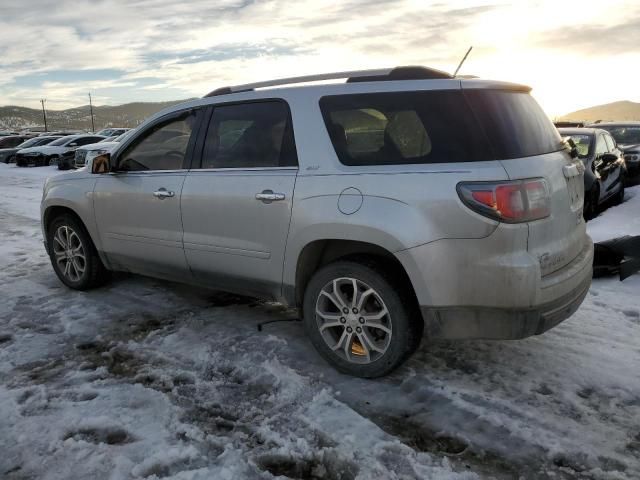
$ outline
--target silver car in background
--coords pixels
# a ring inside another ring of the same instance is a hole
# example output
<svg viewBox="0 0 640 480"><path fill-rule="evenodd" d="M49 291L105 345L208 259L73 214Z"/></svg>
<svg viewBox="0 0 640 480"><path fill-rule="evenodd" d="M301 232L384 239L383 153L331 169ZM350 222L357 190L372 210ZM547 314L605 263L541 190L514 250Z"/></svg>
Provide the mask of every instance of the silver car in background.
<svg viewBox="0 0 640 480"><path fill-rule="evenodd" d="M77 169L90 165L96 156L114 151L119 144L121 142L134 133L134 129L127 129L125 132L115 137L108 137L101 141L84 146L77 149L74 156L73 167Z"/></svg>
<svg viewBox="0 0 640 480"><path fill-rule="evenodd" d="M113 151L94 158L90 168L48 179L41 206L44 240L57 276L69 287L84 290L105 282L109 270L125 271L276 300L300 309L306 332L319 353L341 372L364 377L383 376L403 363L425 337L453 339L516 339L543 333L571 315L580 305L591 283L593 248L582 217L584 166L566 150L559 134L524 86L500 82L457 78L436 70L418 67L339 73L220 88L202 98L168 108L148 119ZM293 87L286 84L342 78L348 82Z"/></svg>

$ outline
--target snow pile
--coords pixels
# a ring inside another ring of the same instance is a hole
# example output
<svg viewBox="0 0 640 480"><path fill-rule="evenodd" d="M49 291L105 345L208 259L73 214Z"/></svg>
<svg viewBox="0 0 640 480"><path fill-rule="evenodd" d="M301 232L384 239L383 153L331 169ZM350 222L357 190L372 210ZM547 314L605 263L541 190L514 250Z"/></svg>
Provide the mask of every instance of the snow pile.
<svg viewBox="0 0 640 480"><path fill-rule="evenodd" d="M634 187L632 188L627 188L625 194L625 202L620 205L611 207L594 219L588 222L588 231L594 242L598 242L621 236L630 235L640 235L640 187Z"/></svg>
<svg viewBox="0 0 640 480"><path fill-rule="evenodd" d="M296 313L277 305L144 278L118 275L109 285L91 292L75 292L62 287L51 270L41 243L38 209L44 177L56 171L49 168L22 169L0 165L0 355L0 478L95 479L154 478L197 479L282 478L350 479L395 478L561 478L632 479L640 477L640 307L637 300L640 278L595 280L584 305L572 318L540 337L510 342L425 342L406 367L383 379L368 381L341 376L325 364L308 343L299 322L274 323L257 332L257 323L270 319L295 319ZM640 188L629 188L625 205L608 210L587 226L594 239L609 232L640 233L635 227Z"/></svg>

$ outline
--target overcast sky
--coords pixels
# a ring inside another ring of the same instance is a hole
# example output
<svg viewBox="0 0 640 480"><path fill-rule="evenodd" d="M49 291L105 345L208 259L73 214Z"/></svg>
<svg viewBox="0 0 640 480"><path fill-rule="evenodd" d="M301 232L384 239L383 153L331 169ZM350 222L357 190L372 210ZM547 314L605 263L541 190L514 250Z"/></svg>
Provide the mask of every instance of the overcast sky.
<svg viewBox="0 0 640 480"><path fill-rule="evenodd" d="M550 0L510 2L395 0L103 0L99 1L35 0L0 0L0 105L8 104L39 107L39 98L47 98L47 108L58 109L86 104L89 90L96 104L117 104L135 101L159 101L201 96L216 87L284 76L408 64L420 64L452 71L470 44L475 48L460 73L530 84L536 97L551 117L588 106L618 100L640 101L640 4L637 0L583 1Z"/></svg>

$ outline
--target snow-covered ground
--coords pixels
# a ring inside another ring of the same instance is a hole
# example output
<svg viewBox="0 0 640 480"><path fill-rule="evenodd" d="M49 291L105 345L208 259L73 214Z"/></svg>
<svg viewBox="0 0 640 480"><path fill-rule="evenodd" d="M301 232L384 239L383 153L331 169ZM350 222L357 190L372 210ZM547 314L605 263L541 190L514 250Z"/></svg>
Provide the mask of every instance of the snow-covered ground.
<svg viewBox="0 0 640 480"><path fill-rule="evenodd" d="M56 172L49 168L21 169L0 164L0 479L98 479L145 478L210 479L272 478L385 479L559 478L640 479L640 274L621 282L614 278L595 280L583 307L570 319L542 336L511 342L425 342L404 368L383 379L365 381L340 375L322 361L305 338L299 322L273 323L258 332L256 326L261 320L294 319L296 314L277 305L145 278L118 275L107 287L85 293L68 290L55 277L41 243L38 214L43 178ZM640 234L640 186L628 190L626 203L607 211L589 225L589 230L599 240L623 234Z"/></svg>

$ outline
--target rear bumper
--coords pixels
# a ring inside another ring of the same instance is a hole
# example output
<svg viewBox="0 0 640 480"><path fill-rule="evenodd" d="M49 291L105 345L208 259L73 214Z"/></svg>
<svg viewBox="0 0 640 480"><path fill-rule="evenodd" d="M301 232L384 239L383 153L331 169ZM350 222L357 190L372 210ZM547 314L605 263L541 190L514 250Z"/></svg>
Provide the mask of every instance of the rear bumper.
<svg viewBox="0 0 640 480"><path fill-rule="evenodd" d="M578 309L588 292L591 282L591 277L587 277L573 290L564 296L546 304L534 308L524 309L491 308L485 307L437 308L422 306L421 310L425 323L425 333L429 338L440 339L519 339L541 334L554 327L572 315Z"/></svg>
<svg viewBox="0 0 640 480"><path fill-rule="evenodd" d="M516 339L542 333L572 315L585 297L591 282L593 267L593 242L585 235L581 251L571 262L555 272L543 276L539 259L525 250L512 249L514 245L526 244L526 229L503 229L484 239L464 240L457 239L445 240L397 253L413 285L425 323L426 334L433 338L460 339Z"/></svg>

